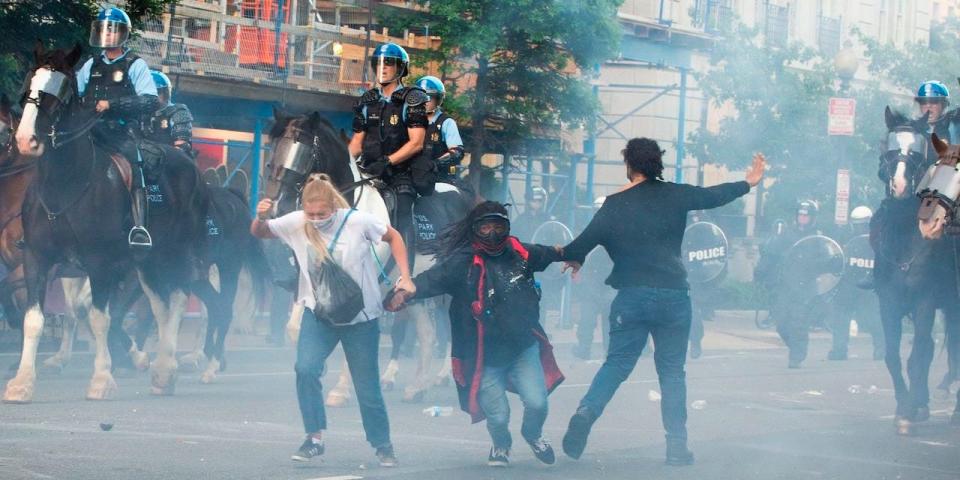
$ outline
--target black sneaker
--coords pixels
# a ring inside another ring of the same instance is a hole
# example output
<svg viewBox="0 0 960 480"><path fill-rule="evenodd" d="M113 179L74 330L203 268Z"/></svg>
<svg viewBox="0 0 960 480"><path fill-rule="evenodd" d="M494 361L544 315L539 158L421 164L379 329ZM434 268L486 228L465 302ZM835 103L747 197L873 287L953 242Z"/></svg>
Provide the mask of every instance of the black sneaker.
<svg viewBox="0 0 960 480"><path fill-rule="evenodd" d="M378 458L380 467L392 468L398 466L398 459L397 459L392 445L381 447L376 449L376 455Z"/></svg>
<svg viewBox="0 0 960 480"><path fill-rule="evenodd" d="M317 457L323 455L325 449L323 444L314 442L313 439L308 436L300 447L298 451L291 456L292 461L305 462L310 461L313 457Z"/></svg>
<svg viewBox="0 0 960 480"><path fill-rule="evenodd" d="M492 467L505 467L509 466L509 458L510 452L509 448L492 447L488 457L488 465Z"/></svg>
<svg viewBox="0 0 960 480"><path fill-rule="evenodd" d="M673 445L668 444L666 454L665 464L672 466L686 466L694 464L694 454L683 444Z"/></svg>
<svg viewBox="0 0 960 480"><path fill-rule="evenodd" d="M545 464L551 465L555 463L555 454L553 449L549 442L542 437L532 442L528 441L528 442L536 458Z"/></svg>
<svg viewBox="0 0 960 480"><path fill-rule="evenodd" d="M588 436L595 419L589 410L585 407L580 407L577 411L571 418L569 422L567 431L564 436L562 443L563 450L566 455L574 459L579 459L585 448Z"/></svg>

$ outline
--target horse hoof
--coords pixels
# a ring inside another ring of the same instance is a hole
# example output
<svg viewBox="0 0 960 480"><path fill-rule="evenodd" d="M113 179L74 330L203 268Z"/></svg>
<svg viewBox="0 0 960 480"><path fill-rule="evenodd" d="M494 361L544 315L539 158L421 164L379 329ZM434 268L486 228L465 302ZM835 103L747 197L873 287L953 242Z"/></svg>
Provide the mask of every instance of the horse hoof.
<svg viewBox="0 0 960 480"><path fill-rule="evenodd" d="M163 386L151 386L151 394L157 396L170 396L174 395L175 391L175 384L170 384Z"/></svg>
<svg viewBox="0 0 960 480"><path fill-rule="evenodd" d="M331 391L328 395L325 402L325 406L332 408L340 408L346 406L349 402L349 396L343 393L335 391Z"/></svg>
<svg viewBox="0 0 960 480"><path fill-rule="evenodd" d="M140 371L146 371L149 367L150 364L149 360L149 356L145 352L139 351L131 353L131 358L136 369Z"/></svg>
<svg viewBox="0 0 960 480"><path fill-rule="evenodd" d="M156 373L152 374L151 385L151 394L159 396L170 396L174 394L176 381L175 368L172 373L163 375Z"/></svg>
<svg viewBox="0 0 960 480"><path fill-rule="evenodd" d="M423 401L425 394L425 390L420 390L413 392L405 392L401 400L402 402L407 403L420 403Z"/></svg>
<svg viewBox="0 0 960 480"><path fill-rule="evenodd" d="M117 389L117 385L112 375L107 374L105 375L95 375L91 382L87 392L86 399L89 400L107 400L113 397Z"/></svg>
<svg viewBox="0 0 960 480"><path fill-rule="evenodd" d="M896 424L896 431L897 435L905 436L909 436L913 434L913 430L912 423L907 419L902 417L898 417L895 422Z"/></svg>
<svg viewBox="0 0 960 480"><path fill-rule="evenodd" d="M56 356L47 359L42 362L41 368L44 373L53 374L61 374L66 365L66 362L62 361L60 357Z"/></svg>
<svg viewBox="0 0 960 480"><path fill-rule="evenodd" d="M213 384L216 378L216 373L209 371L205 371L200 378L200 384Z"/></svg>
<svg viewBox="0 0 960 480"><path fill-rule="evenodd" d="M12 379L7 383L3 398L3 403L22 404L31 403L34 391L35 380L27 375L22 377L18 375Z"/></svg>

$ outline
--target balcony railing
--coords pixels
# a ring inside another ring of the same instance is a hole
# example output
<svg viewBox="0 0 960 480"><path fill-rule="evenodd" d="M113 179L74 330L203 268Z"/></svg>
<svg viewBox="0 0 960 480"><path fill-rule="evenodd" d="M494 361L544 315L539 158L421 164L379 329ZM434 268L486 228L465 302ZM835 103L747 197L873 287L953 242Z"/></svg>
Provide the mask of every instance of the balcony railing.
<svg viewBox="0 0 960 480"><path fill-rule="evenodd" d="M212 1L182 0L177 6L174 14L167 13L160 18L148 22L132 42L133 49L154 68L162 68L170 73L207 76L323 92L352 94L363 88L365 58L369 54L366 30L318 22L315 14L303 19L291 19L290 1L262 0L220 0ZM439 38L409 35L403 38L393 37L386 30L379 32L370 32L369 49L384 41L397 43L412 51L435 48L439 43ZM284 6L278 16L278 5Z"/></svg>

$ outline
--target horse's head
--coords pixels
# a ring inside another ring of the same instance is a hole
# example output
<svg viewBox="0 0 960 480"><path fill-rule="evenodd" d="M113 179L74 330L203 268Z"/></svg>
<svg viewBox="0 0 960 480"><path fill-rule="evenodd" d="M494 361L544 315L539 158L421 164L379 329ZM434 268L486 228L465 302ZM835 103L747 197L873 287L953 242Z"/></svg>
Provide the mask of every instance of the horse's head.
<svg viewBox="0 0 960 480"><path fill-rule="evenodd" d="M927 239L936 239L941 237L945 227L957 213L958 201L960 195L960 145L951 145L941 139L934 133L931 140L939 158L936 164L929 168L917 188L917 194L921 199L921 205L918 212L919 229L923 237Z"/></svg>
<svg viewBox="0 0 960 480"><path fill-rule="evenodd" d="M23 156L38 157L43 154L46 143L57 127L64 112L78 96L74 68L80 58L82 51L79 44L69 51L61 50L45 51L42 44L38 43L34 51L35 59L35 67L27 76L24 83L26 88L21 102L23 106L23 114L15 135L18 148Z"/></svg>
<svg viewBox="0 0 960 480"><path fill-rule="evenodd" d="M928 158L927 129L927 115L917 120L911 120L903 114L892 112L888 106L885 112L886 123L888 128L887 148L880 158L879 176L887 185L887 195L895 198L902 199L912 195L920 179L934 159Z"/></svg>
<svg viewBox="0 0 960 480"><path fill-rule="evenodd" d="M275 108L274 113L275 121L270 133L272 145L272 152L268 168L270 177L267 182L266 195L277 202L278 213L286 213L296 208L299 194L305 180L310 173L328 173L339 188L352 180L349 155L345 142L340 138L333 126L317 112L300 116L289 116Z"/></svg>

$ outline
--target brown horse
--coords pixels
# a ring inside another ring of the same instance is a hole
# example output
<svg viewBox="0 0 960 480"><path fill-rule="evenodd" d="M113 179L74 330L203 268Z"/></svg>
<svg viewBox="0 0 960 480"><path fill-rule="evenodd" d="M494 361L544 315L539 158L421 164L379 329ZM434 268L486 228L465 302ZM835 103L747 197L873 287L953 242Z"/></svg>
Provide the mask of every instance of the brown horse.
<svg viewBox="0 0 960 480"><path fill-rule="evenodd" d="M26 290L24 282L23 259L23 250L17 245L23 237L23 232L20 212L27 188L30 184L36 171L36 160L21 157L11 135L16 126L9 98L4 94L0 99L0 259L8 275L0 275L0 305L4 310L10 326L19 330L22 322L24 309L26 304Z"/></svg>

